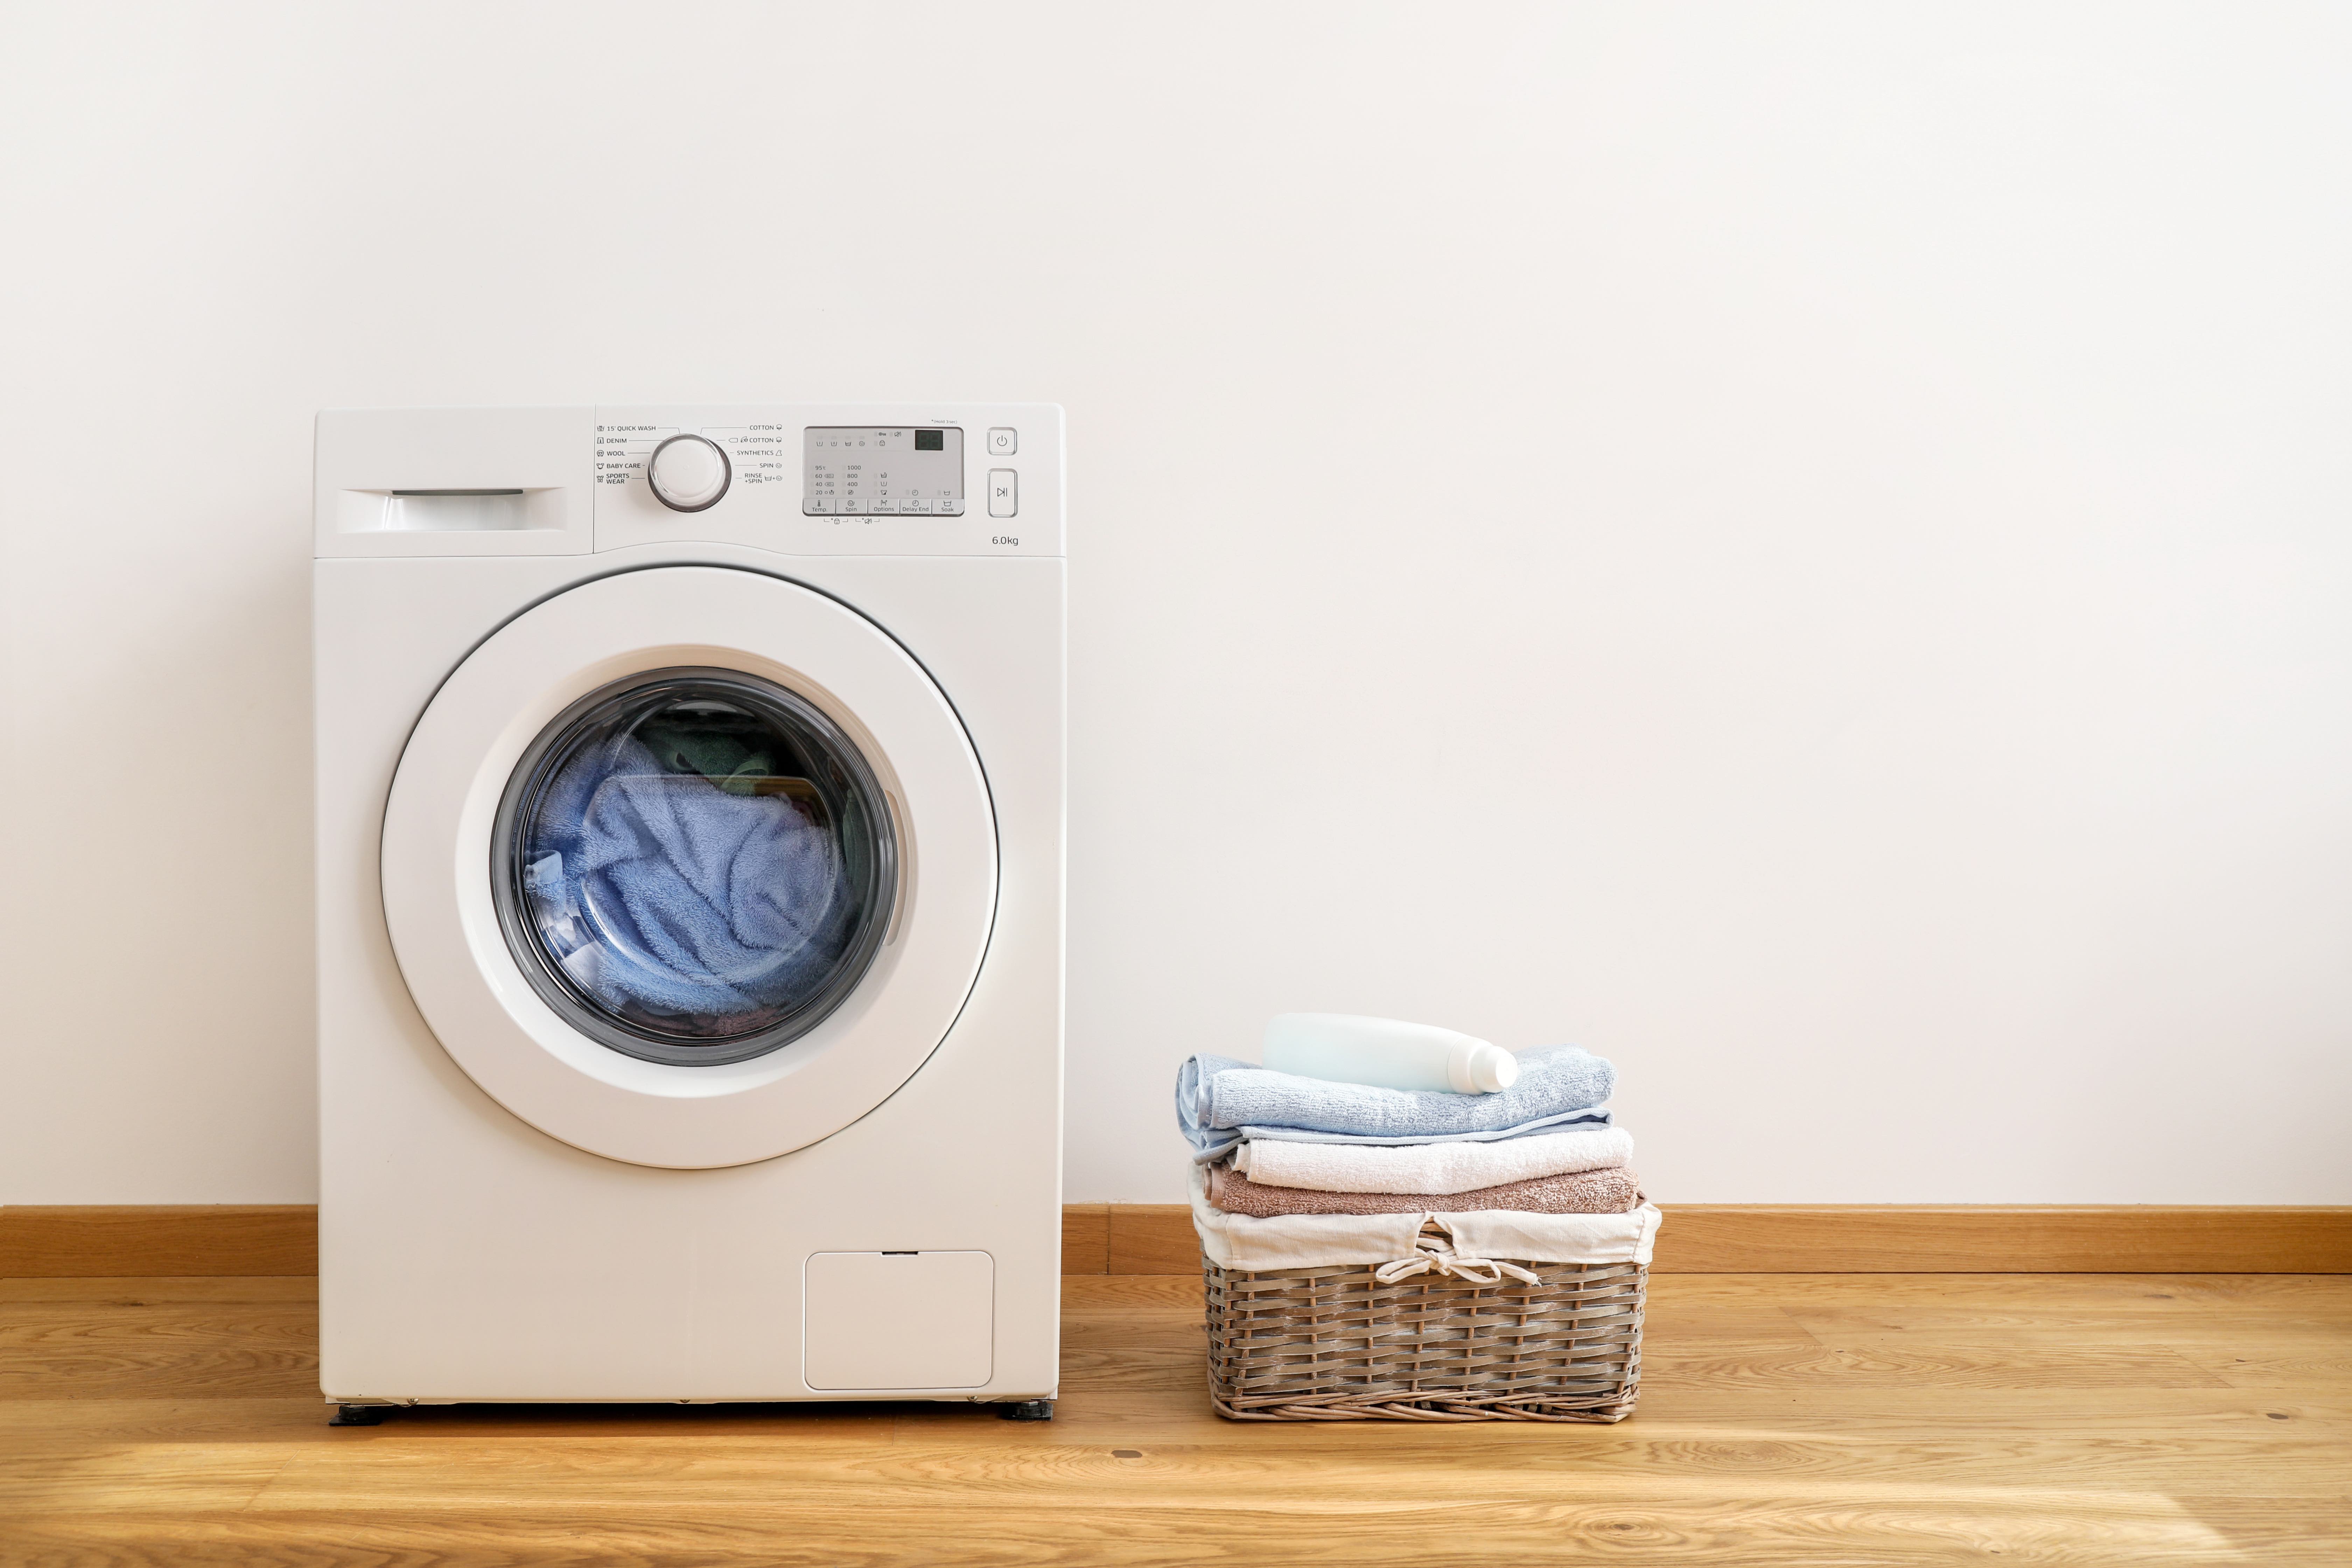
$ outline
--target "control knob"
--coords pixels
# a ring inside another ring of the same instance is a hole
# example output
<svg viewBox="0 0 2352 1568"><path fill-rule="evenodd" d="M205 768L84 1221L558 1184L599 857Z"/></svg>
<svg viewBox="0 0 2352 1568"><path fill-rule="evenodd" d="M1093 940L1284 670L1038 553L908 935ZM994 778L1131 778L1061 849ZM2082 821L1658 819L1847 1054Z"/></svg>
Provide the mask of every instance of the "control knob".
<svg viewBox="0 0 2352 1568"><path fill-rule="evenodd" d="M723 497L731 482L731 468L724 450L703 436L680 434L667 438L656 447L647 463L647 480L655 497L669 509L686 513L707 510Z"/></svg>

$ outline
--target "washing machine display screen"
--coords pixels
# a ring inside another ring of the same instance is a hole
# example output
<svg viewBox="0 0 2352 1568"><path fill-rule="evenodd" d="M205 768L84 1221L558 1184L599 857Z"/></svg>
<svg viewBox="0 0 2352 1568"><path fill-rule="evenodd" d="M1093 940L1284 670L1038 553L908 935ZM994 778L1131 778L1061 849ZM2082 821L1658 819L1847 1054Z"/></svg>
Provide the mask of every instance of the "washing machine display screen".
<svg viewBox="0 0 2352 1568"><path fill-rule="evenodd" d="M743 1060L782 1047L814 1026L849 994L870 964L887 927L896 888L896 849L889 814L873 772L848 736L809 700L772 682L741 672L688 667L635 675L581 700L546 729L520 762L500 805L491 869L502 928L527 980L574 1027L614 1048L646 1059L698 1066Z"/></svg>
<svg viewBox="0 0 2352 1568"><path fill-rule="evenodd" d="M964 510L962 431L955 426L807 427L804 432L803 510L805 515L885 515L961 516Z"/></svg>

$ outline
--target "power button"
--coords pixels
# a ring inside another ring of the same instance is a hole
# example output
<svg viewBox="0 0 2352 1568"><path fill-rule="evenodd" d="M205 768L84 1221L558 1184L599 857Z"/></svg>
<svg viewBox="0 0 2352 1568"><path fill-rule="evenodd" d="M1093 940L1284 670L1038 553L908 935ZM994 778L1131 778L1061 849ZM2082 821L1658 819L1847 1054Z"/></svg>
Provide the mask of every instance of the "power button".
<svg viewBox="0 0 2352 1568"><path fill-rule="evenodd" d="M990 455L1000 457L1015 455L1017 448L1017 430L1008 427L995 427L989 430L987 437L987 449Z"/></svg>

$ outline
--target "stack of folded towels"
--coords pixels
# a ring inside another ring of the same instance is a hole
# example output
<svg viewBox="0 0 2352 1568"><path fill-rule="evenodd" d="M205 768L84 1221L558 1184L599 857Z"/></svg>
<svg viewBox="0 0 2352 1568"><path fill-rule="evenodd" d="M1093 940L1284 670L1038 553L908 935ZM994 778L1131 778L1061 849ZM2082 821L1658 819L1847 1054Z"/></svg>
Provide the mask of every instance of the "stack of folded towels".
<svg viewBox="0 0 2352 1568"><path fill-rule="evenodd" d="M1492 1093L1400 1090L1300 1077L1217 1056L1194 1056L1181 1068L1176 1095L1180 1122L1195 1150L1194 1196L1217 1210L1255 1217L1507 1211L1550 1215L1628 1215L1644 1203L1631 1161L1632 1140L1605 1110L1616 1076L1610 1062L1576 1047L1559 1047L1521 1054L1516 1083Z"/></svg>

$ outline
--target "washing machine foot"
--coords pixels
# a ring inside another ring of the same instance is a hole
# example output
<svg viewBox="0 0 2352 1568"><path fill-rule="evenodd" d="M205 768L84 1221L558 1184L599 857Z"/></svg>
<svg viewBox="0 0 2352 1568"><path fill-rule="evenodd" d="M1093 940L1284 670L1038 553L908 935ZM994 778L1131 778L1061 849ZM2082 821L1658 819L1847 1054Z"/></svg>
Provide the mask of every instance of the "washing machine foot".
<svg viewBox="0 0 2352 1568"><path fill-rule="evenodd" d="M370 1426L382 1424L395 1407L383 1405L340 1404L327 1423L331 1426Z"/></svg>
<svg viewBox="0 0 2352 1568"><path fill-rule="evenodd" d="M1050 1399L1034 1399L1001 1404L998 1408L999 1418L1020 1421L1051 1421L1055 1415L1055 1401Z"/></svg>

